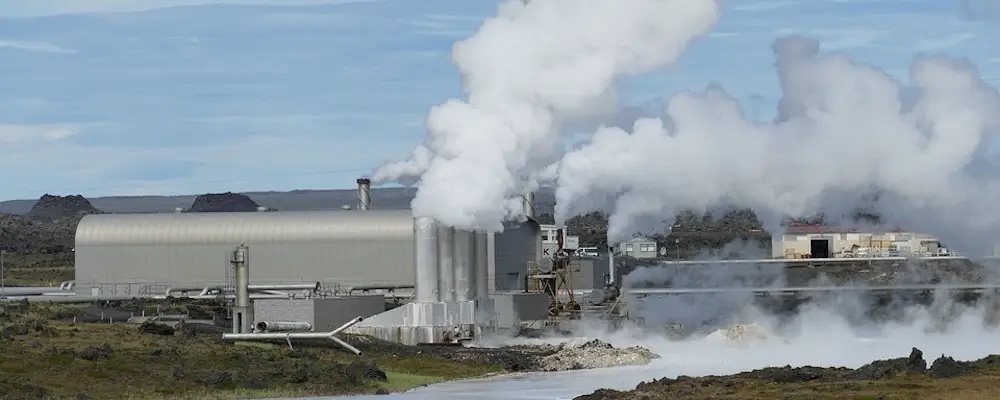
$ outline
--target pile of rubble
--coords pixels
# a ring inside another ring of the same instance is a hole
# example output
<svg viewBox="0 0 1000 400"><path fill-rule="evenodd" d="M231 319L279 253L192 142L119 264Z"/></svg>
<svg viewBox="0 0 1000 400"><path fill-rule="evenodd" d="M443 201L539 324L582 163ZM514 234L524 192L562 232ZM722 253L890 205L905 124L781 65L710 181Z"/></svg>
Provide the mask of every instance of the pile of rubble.
<svg viewBox="0 0 1000 400"><path fill-rule="evenodd" d="M739 344L746 344L754 342L765 341L773 339L774 335L763 327L754 323L749 324L739 324L717 330L708 335L709 338L727 341Z"/></svg>
<svg viewBox="0 0 1000 400"><path fill-rule="evenodd" d="M647 364L660 356L647 349L636 346L625 348L616 348L609 343L595 339L581 343L566 343L559 345L554 353L540 359L540 371L561 371L612 367L634 365L642 365Z"/></svg>

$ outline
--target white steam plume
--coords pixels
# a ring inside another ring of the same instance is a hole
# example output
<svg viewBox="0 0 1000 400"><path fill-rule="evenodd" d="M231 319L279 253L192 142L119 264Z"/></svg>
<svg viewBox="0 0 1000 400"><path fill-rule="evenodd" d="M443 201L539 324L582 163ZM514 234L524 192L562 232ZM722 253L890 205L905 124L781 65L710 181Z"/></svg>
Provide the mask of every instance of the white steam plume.
<svg viewBox="0 0 1000 400"><path fill-rule="evenodd" d="M910 85L904 85L876 68L859 64L840 54L820 55L817 41L795 36L778 40L774 46L783 94L778 120L770 124L747 120L738 102L716 85L701 92L682 92L669 99L663 118L638 119L629 132L608 126L597 131L590 143L566 155L559 166L556 216L559 220L613 203L608 235L612 243L627 238L633 232L646 228L643 221L656 222L681 210L733 203L754 209L771 232L780 232L776 222L784 215L803 216L821 212L840 214L864 200L891 223L933 234L970 256L987 254L1000 236L1000 214L994 204L1000 193L1000 175L996 174L995 138L1000 116L1000 94L981 79L975 66L965 61L934 57L918 57L910 66ZM871 201L873 191L878 192L877 200Z"/></svg>
<svg viewBox="0 0 1000 400"><path fill-rule="evenodd" d="M466 100L452 99L432 109L427 121L429 136L425 143L416 149L409 160L382 166L372 177L376 183L413 180L419 175L418 191L412 205L415 215L432 217L445 224L465 229L502 230L502 221L517 212L501 206L508 198L519 195L544 169L560 159L564 151L563 137L568 127L616 112L618 101L615 85L623 77L646 72L674 63L692 40L706 33L716 24L720 6L713 0L536 0L528 2L512 1L500 5L497 17L487 20L473 36L454 45L453 61L462 75Z"/></svg>

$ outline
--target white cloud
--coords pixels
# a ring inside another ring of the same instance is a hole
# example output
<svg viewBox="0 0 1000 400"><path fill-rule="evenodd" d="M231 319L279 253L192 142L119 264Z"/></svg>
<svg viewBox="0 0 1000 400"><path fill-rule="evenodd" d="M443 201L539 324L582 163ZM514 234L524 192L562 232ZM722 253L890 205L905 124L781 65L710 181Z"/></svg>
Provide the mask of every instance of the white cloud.
<svg viewBox="0 0 1000 400"><path fill-rule="evenodd" d="M37 52L68 54L76 53L77 51L72 49L68 49L49 42L39 41L30 41L8 40L0 39L0 48Z"/></svg>
<svg viewBox="0 0 1000 400"><path fill-rule="evenodd" d="M0 125L0 144L7 146L12 146L54 142L62 140L81 133L80 127L72 125Z"/></svg>
<svg viewBox="0 0 1000 400"><path fill-rule="evenodd" d="M384 1L382 0L148 0L136 1L114 0L16 0L9 2L0 8L0 17L27 17L79 13L123 12L148 10L166 7L203 5L212 4L240 4L293 6L302 5L367 3Z"/></svg>

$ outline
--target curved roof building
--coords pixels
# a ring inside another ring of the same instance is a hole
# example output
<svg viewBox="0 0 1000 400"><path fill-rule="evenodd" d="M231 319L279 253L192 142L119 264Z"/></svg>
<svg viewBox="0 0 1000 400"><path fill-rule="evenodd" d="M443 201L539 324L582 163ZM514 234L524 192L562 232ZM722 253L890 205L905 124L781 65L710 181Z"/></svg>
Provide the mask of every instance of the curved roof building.
<svg viewBox="0 0 1000 400"><path fill-rule="evenodd" d="M413 285L415 277L414 223L410 210L387 210L341 211L220 212L155 214L101 214L84 216L77 228L75 242L75 268L77 289L96 295L137 297L163 294L168 287L192 289L230 284L228 253L242 242L249 246L250 283L257 284L321 283L343 287L377 285ZM529 224L511 224L489 244L489 284L493 291L522 289L529 262L541 258L539 227L533 222Z"/></svg>
<svg viewBox="0 0 1000 400"><path fill-rule="evenodd" d="M251 283L272 284L311 282L337 283L347 286L378 284L413 285L414 265L413 219L409 210L374 210L365 212L351 211L258 212L88 215L81 220L76 232L76 279L78 287L100 287L102 293L128 296L152 286L196 287L228 283L227 252L244 241L249 247Z"/></svg>

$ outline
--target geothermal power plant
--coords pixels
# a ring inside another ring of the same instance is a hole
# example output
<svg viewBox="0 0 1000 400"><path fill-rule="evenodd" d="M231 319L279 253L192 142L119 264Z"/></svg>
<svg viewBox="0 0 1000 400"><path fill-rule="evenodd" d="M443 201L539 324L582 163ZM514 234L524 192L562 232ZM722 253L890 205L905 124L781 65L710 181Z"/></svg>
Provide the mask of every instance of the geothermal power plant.
<svg viewBox="0 0 1000 400"><path fill-rule="evenodd" d="M75 253L75 280L50 288L7 288L7 298L69 302L179 298L222 300L232 306L226 320L212 322L233 328L225 339L328 338L335 340L338 332L360 333L404 344L455 343L474 339L489 332L513 332L525 326L538 326L589 317L617 320L629 317L628 304L654 297L733 292L769 297L800 297L823 291L863 290L872 292L993 291L999 287L981 284L884 286L875 288L786 285L782 287L689 287L666 284L623 287L613 251L606 258L570 256L564 249L565 230L538 224L534 219L533 194L523 194L524 221L507 223L502 233L468 231L443 225L432 219L414 216L410 210L381 210L373 206L369 179L358 179L358 203L355 209L313 212L270 211L218 213L101 214L84 216L77 229ZM880 258L710 261L713 268L747 269L751 264L783 267L828 265L842 263L898 263L903 257ZM663 262L663 269L698 267L698 261ZM945 262L962 257L934 257L935 262ZM658 310L668 316L672 310Z"/></svg>

